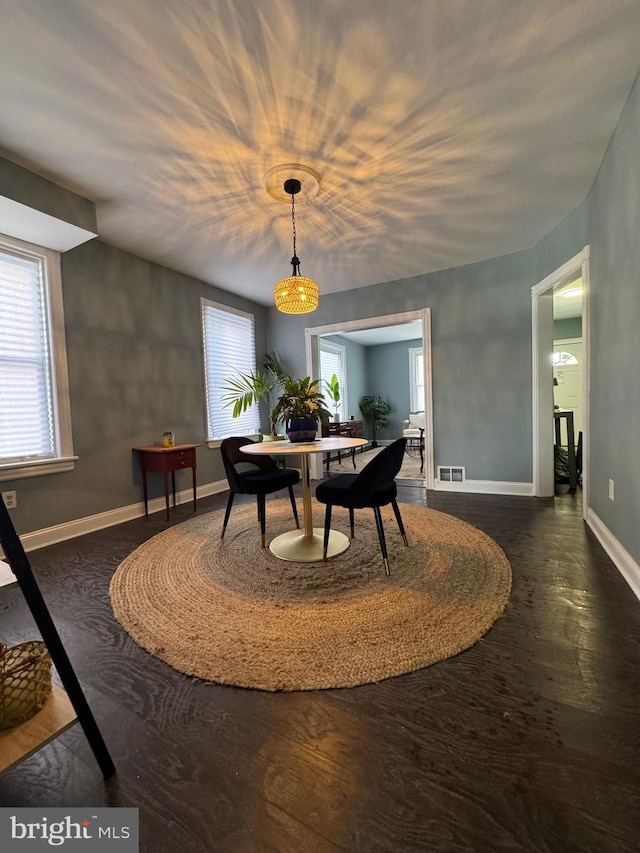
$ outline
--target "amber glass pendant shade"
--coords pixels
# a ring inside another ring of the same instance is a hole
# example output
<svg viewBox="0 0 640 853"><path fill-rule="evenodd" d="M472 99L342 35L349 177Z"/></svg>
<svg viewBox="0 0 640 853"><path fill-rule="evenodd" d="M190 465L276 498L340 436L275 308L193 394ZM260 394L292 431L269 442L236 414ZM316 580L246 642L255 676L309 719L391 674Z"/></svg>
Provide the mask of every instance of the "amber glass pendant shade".
<svg viewBox="0 0 640 853"><path fill-rule="evenodd" d="M291 275L277 282L274 288L275 305L280 312L291 314L299 314L313 312L319 305L319 289L317 284L308 277L297 275Z"/></svg>

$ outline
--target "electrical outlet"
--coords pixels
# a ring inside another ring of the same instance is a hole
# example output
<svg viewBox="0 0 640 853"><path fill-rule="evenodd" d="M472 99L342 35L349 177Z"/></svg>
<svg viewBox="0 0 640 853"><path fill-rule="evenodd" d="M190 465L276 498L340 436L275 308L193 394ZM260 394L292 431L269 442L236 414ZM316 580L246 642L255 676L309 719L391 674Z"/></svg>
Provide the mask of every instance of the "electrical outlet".
<svg viewBox="0 0 640 853"><path fill-rule="evenodd" d="M12 509L17 507L17 498L16 491L14 490L12 491L7 491L1 493L3 500L7 509Z"/></svg>
<svg viewBox="0 0 640 853"><path fill-rule="evenodd" d="M615 482L613 479L609 479L608 496L611 501L615 501Z"/></svg>

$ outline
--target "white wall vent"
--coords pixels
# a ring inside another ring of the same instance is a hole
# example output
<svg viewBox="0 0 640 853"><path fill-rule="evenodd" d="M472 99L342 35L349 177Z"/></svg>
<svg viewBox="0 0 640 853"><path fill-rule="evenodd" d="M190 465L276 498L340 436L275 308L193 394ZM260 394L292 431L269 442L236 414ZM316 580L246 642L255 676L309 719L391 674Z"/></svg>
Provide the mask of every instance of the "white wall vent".
<svg viewBox="0 0 640 853"><path fill-rule="evenodd" d="M441 482L453 482L455 483L464 482L466 478L465 470L465 466L438 466L438 480Z"/></svg>

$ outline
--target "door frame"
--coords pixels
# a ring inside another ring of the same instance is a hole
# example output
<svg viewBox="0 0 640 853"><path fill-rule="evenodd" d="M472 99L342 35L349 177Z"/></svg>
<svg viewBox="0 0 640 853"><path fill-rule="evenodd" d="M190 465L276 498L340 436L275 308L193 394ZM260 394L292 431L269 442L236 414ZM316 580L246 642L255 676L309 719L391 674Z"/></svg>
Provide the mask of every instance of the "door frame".
<svg viewBox="0 0 640 853"><path fill-rule="evenodd" d="M341 322L305 328L306 367L308 376L319 376L318 339L320 335L335 334L397 325L417 320L421 320L422 332L424 368L425 424L424 472L425 485L427 489L434 489L433 399L431 340L431 308L425 307L417 310ZM311 477L318 480L321 475L322 461L317 454L312 454L310 457Z"/></svg>
<svg viewBox="0 0 640 853"><path fill-rule="evenodd" d="M577 272L581 273L583 291L582 314L583 363L582 382L583 414L583 465L582 480L583 502L583 517L586 518L588 506L588 487L590 435L589 414L590 364L590 292L589 281L590 245L585 245L584 249L531 288L532 308L532 398L533 496L554 496L553 457L553 370L551 362L551 350L547 352L548 340L553 344L553 292L561 286L568 277Z"/></svg>

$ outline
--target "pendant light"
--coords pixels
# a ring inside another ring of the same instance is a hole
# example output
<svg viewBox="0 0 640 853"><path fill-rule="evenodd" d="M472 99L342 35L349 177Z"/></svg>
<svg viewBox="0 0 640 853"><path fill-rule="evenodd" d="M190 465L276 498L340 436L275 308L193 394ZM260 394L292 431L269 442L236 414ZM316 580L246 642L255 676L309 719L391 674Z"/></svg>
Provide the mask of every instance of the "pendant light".
<svg viewBox="0 0 640 853"><path fill-rule="evenodd" d="M319 287L313 280L300 274L300 262L296 252L295 195L299 193L301 188L301 182L296 178L290 178L284 182L284 192L291 195L291 207L293 242L293 255L291 262L293 269L293 273L277 282L274 288L275 305L279 311L289 314L295 314L310 313L318 307L319 299Z"/></svg>

